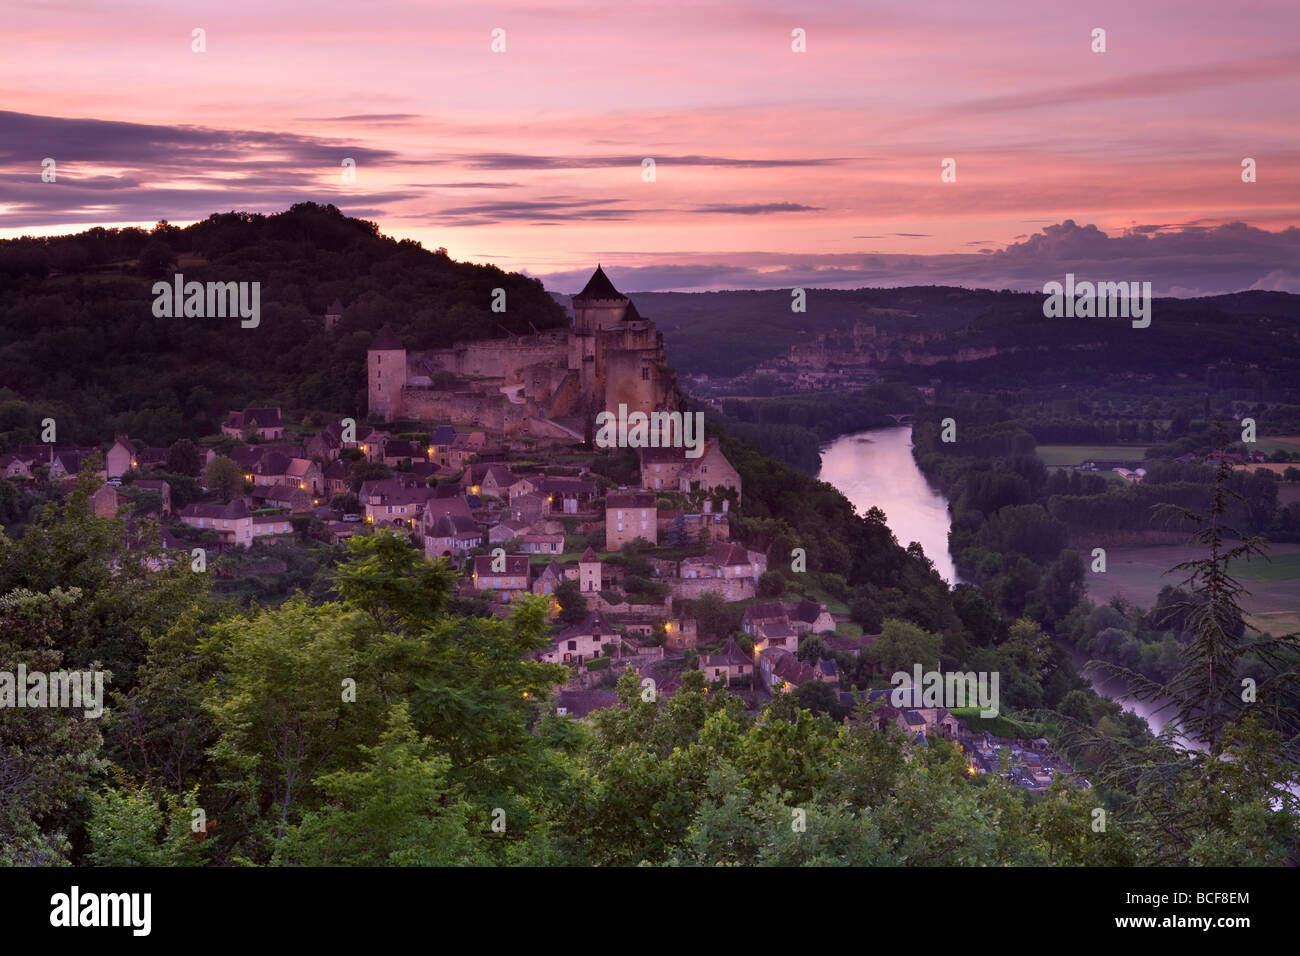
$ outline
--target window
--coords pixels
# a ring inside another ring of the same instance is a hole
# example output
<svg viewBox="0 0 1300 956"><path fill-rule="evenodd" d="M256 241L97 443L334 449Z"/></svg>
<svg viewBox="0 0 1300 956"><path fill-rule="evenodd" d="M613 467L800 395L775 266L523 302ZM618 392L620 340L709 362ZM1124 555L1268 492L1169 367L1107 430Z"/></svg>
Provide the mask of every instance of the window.
<svg viewBox="0 0 1300 956"><path fill-rule="evenodd" d="M648 381L650 377L650 371L648 367L642 367L641 372L641 377L643 381Z"/></svg>
<svg viewBox="0 0 1300 956"><path fill-rule="evenodd" d="M577 644L576 640L572 640L567 642L568 650L573 651L577 650ZM566 655L567 660L568 655Z"/></svg>

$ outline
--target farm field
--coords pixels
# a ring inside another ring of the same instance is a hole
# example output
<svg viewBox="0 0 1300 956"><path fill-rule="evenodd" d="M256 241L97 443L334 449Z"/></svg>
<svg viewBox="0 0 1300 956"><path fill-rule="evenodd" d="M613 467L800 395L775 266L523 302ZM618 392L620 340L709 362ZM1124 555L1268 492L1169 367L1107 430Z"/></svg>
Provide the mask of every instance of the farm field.
<svg viewBox="0 0 1300 956"><path fill-rule="evenodd" d="M1037 455L1047 467L1073 467L1091 459L1144 460L1147 449L1147 445L1039 445L1036 450Z"/></svg>
<svg viewBox="0 0 1300 956"><path fill-rule="evenodd" d="M1281 437L1258 438L1254 448L1270 456L1274 451L1279 449L1294 454L1300 454L1300 436L1279 436Z"/></svg>
<svg viewBox="0 0 1300 956"><path fill-rule="evenodd" d="M1230 570L1251 594L1242 597L1242 605L1248 613L1251 623L1276 635L1300 629L1300 545L1291 543L1270 544L1268 552L1269 562L1259 558L1234 564ZM1163 545L1135 548L1107 548L1107 572L1085 574L1085 581L1091 600L1103 604L1117 594L1140 607L1152 607L1160 589L1167 584L1178 586L1186 577L1185 572L1163 573L1178 563L1204 557L1204 549L1189 545Z"/></svg>

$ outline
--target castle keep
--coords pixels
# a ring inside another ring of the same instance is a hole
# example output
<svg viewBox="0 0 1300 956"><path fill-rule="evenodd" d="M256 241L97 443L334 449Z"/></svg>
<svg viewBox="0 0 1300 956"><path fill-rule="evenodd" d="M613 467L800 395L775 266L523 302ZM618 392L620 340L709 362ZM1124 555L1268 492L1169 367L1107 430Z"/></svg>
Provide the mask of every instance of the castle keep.
<svg viewBox="0 0 1300 956"><path fill-rule="evenodd" d="M379 330L367 354L369 414L384 421L408 418L472 425L510 435L583 439L598 413L626 405L629 411L672 411L682 407L674 372L665 365L662 334L636 311L635 304L616 290L600 266L573 302L575 319L571 328L528 336L455 343L451 348L408 352L388 325Z"/></svg>

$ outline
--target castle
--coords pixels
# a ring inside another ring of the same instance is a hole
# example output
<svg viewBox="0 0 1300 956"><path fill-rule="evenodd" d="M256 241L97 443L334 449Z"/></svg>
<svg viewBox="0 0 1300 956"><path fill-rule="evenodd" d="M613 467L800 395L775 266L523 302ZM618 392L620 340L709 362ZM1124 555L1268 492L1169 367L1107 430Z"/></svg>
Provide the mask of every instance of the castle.
<svg viewBox="0 0 1300 956"><path fill-rule="evenodd" d="M633 302L617 291L599 265L582 291L573 299L574 321L570 328L533 335L455 343L451 348L408 352L387 324L376 335L367 352L369 415L386 422L406 418L476 426L508 436L531 436L589 440L596 414L626 405L629 411L674 411L683 408L674 373L665 363L662 335L651 321L640 317Z"/></svg>

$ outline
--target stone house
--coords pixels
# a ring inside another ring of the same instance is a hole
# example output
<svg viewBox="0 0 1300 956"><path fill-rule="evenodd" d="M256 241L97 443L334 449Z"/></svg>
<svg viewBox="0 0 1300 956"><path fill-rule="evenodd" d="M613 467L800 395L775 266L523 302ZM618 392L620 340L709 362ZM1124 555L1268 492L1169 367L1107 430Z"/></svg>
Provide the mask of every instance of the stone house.
<svg viewBox="0 0 1300 956"><path fill-rule="evenodd" d="M126 435L120 434L115 436L113 443L105 454L104 460L105 464L104 471L107 478L120 478L128 472L137 466L134 447Z"/></svg>
<svg viewBox="0 0 1300 956"><path fill-rule="evenodd" d="M728 683L740 676L753 675L754 665L752 658L740 649L733 638L729 638L719 654L704 655L700 658L699 669L703 671L707 680L714 681L725 677Z"/></svg>
<svg viewBox="0 0 1300 956"><path fill-rule="evenodd" d="M423 536L425 554L431 561L443 556L459 558L472 548L479 546L482 542L482 528L468 516L442 514L434 521L430 533Z"/></svg>
<svg viewBox="0 0 1300 956"><path fill-rule="evenodd" d="M605 508L606 530L606 551L618 551L624 544L641 537L652 545L657 544L657 504L654 494L639 493L615 493L607 495Z"/></svg>
<svg viewBox="0 0 1300 956"><path fill-rule="evenodd" d="M192 527L216 531L223 545L248 547L253 539L251 514L243 499L236 499L228 504L190 504L179 512L180 521Z"/></svg>
<svg viewBox="0 0 1300 956"><path fill-rule="evenodd" d="M257 407L229 412L221 427L222 434L243 438L246 432L251 432L263 440L280 440L285 436L280 407Z"/></svg>
<svg viewBox="0 0 1300 956"><path fill-rule="evenodd" d="M618 643L620 639L618 634L598 610L588 614L582 622L564 629L557 634L550 647L540 653L539 658L547 663L579 663L602 656L604 643Z"/></svg>
<svg viewBox="0 0 1300 956"><path fill-rule="evenodd" d="M516 600L530 593L529 557L525 554L507 554L504 558L503 570L493 570L493 555L481 555L474 558L472 573L474 587L480 592L490 590L496 593L497 600L506 603Z"/></svg>

